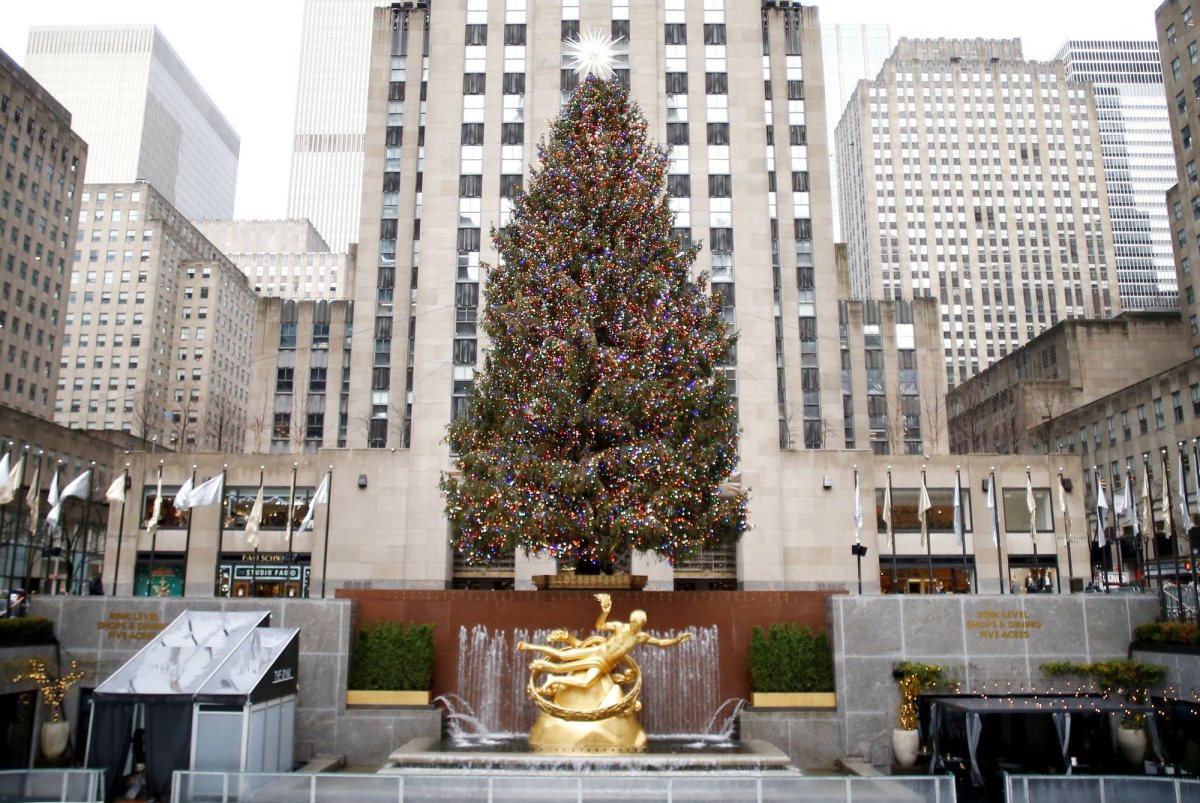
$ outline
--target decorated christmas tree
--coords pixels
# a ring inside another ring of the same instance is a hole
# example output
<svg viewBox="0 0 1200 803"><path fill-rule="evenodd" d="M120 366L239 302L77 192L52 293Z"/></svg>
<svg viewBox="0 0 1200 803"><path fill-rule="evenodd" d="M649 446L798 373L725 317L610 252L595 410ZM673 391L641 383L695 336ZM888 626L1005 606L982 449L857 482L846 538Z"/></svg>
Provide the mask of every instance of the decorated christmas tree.
<svg viewBox="0 0 1200 803"><path fill-rule="evenodd" d="M453 545L470 564L486 564L520 549L547 552L565 565L612 565L631 550L653 551L668 559L738 538L746 527L744 498L720 490L737 462L735 410L719 364L729 356L734 338L705 288L705 276L693 281L689 273L700 246L683 246L671 230L673 217L664 194L667 154L648 139L646 120L618 82L589 76L581 82L539 149L540 169L533 169L526 191L515 200L509 226L491 233L501 260L489 269L482 326L492 345L473 384L469 413L450 424L448 440L458 457L458 470L442 479Z"/></svg>

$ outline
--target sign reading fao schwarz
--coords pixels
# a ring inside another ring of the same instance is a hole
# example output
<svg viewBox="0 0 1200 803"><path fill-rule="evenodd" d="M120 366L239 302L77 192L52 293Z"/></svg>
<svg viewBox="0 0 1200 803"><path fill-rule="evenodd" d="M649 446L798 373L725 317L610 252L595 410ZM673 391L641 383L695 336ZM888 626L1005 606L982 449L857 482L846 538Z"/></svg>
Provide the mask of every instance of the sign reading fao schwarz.
<svg viewBox="0 0 1200 803"><path fill-rule="evenodd" d="M234 569L234 579L242 581L299 581L302 575L302 571L305 567L300 565L282 566L261 565L257 566L251 565L237 565Z"/></svg>

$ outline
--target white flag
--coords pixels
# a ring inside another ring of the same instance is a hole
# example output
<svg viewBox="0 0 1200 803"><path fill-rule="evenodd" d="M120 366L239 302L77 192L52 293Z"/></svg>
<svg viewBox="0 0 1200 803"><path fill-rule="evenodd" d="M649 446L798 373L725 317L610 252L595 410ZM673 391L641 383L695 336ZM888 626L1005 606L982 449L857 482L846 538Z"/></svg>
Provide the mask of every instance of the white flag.
<svg viewBox="0 0 1200 803"><path fill-rule="evenodd" d="M961 499L961 478L960 473L956 471L955 486L953 504L953 517L954 529L959 547L964 546L964 518Z"/></svg>
<svg viewBox="0 0 1200 803"><path fill-rule="evenodd" d="M1059 478L1059 506L1063 521L1063 543L1069 546L1071 533L1070 530L1070 519L1066 500L1064 482L1062 475L1060 473Z"/></svg>
<svg viewBox="0 0 1200 803"><path fill-rule="evenodd" d="M87 469L64 488L56 503L51 509L46 518L47 525L51 528L56 527L61 514L62 504L68 498L74 497L80 499L86 499L89 493L91 474L91 469ZM56 473L55 480L58 478Z"/></svg>
<svg viewBox="0 0 1200 803"><path fill-rule="evenodd" d="M48 505L52 508L56 507L60 504L59 477L59 472L56 470L53 475L48 491L47 498Z"/></svg>
<svg viewBox="0 0 1200 803"><path fill-rule="evenodd" d="M1132 474L1127 472L1124 490L1124 499L1123 514L1126 521L1132 528L1135 535L1139 535L1140 525L1138 519L1136 502L1132 486Z"/></svg>
<svg viewBox="0 0 1200 803"><path fill-rule="evenodd" d="M1179 506L1182 516L1182 529L1185 530L1189 527L1191 517L1188 503L1185 471L1184 468L1184 452L1181 447L1178 451L1178 480Z"/></svg>
<svg viewBox="0 0 1200 803"><path fill-rule="evenodd" d="M122 473L116 477L110 485L106 493L106 500L111 503L125 503L125 475Z"/></svg>
<svg viewBox="0 0 1200 803"><path fill-rule="evenodd" d="M1170 506L1170 494L1169 479L1167 470L1168 466L1165 452L1163 458L1162 473L1163 477L1162 488L1162 504L1164 524L1164 536L1169 539L1173 537L1174 533L1173 513Z"/></svg>
<svg viewBox="0 0 1200 803"><path fill-rule="evenodd" d="M39 459L35 465L34 473L28 490L26 496L26 502L30 512L29 531L31 536L37 534L40 512L41 503L40 494L40 470L41 460Z"/></svg>
<svg viewBox="0 0 1200 803"><path fill-rule="evenodd" d="M177 491L174 496L173 506L177 512L184 512L192 507L190 497L193 492L193 478L189 475Z"/></svg>
<svg viewBox="0 0 1200 803"><path fill-rule="evenodd" d="M991 512L991 518L994 546L1000 548L999 523L998 512L995 493L995 481L994 476L989 478L988 489L987 506Z"/></svg>
<svg viewBox="0 0 1200 803"><path fill-rule="evenodd" d="M9 471L3 485L0 485L0 504L7 504L13 501L20 486L23 480L25 458L22 456L14 467Z"/></svg>
<svg viewBox="0 0 1200 803"><path fill-rule="evenodd" d="M1027 471L1027 507L1030 518L1030 533L1031 537L1036 543L1037 523L1037 501L1032 486L1030 474Z"/></svg>
<svg viewBox="0 0 1200 803"><path fill-rule="evenodd" d="M925 546L928 538L927 516L927 512L932 506L929 497L924 474L922 478L918 509L918 516L921 526L921 547Z"/></svg>
<svg viewBox="0 0 1200 803"><path fill-rule="evenodd" d="M329 474L327 473L318 487L309 503L308 509L300 527L300 531L312 530L316 504L323 504L328 502L329 486ZM861 506L856 507L857 521L859 527L861 530ZM857 498L856 505L858 505Z"/></svg>
<svg viewBox="0 0 1200 803"><path fill-rule="evenodd" d="M890 548L894 551L894 536L891 488L891 478L889 473L887 485L885 487L883 510L883 519L886 525L887 541Z"/></svg>
<svg viewBox="0 0 1200 803"><path fill-rule="evenodd" d="M260 485L256 499L248 516L245 527L245 532L248 544L253 548L257 548L259 544L259 532L262 518L264 501L263 487Z"/></svg>
<svg viewBox="0 0 1200 803"><path fill-rule="evenodd" d="M1097 493L1097 501L1096 505L1097 509L1098 534L1097 543L1100 548L1104 548L1107 544L1107 538L1106 533L1109 505L1104 490L1101 477L1098 472L1095 474Z"/></svg>
<svg viewBox="0 0 1200 803"><path fill-rule="evenodd" d="M1141 495L1142 510L1142 514L1144 518L1142 529L1142 536L1145 540L1154 538L1155 531L1150 479L1149 464L1144 462L1143 471L1142 496Z"/></svg>
<svg viewBox="0 0 1200 803"><path fill-rule="evenodd" d="M144 523L144 528L152 535L156 533L161 516L162 506L162 479L160 474L158 478L156 494L149 519Z"/></svg>
<svg viewBox="0 0 1200 803"><path fill-rule="evenodd" d="M0 497L8 490L8 482L10 471L10 461L9 454L5 453L0 459Z"/></svg>
<svg viewBox="0 0 1200 803"><path fill-rule="evenodd" d="M188 501L191 508L220 503L223 492L223 474L219 474L198 486L190 493Z"/></svg>

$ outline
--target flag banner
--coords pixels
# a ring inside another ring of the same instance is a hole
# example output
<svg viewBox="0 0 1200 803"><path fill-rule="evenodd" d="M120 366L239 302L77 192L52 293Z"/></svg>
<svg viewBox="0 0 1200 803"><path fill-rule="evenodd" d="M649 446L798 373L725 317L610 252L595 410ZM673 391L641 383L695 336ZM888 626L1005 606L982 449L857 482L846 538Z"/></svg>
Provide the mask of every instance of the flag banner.
<svg viewBox="0 0 1200 803"><path fill-rule="evenodd" d="M995 479L993 475L989 480L988 487L987 506L991 512L991 520L994 545L998 550L1000 546L999 523L999 519L997 503L995 492Z"/></svg>
<svg viewBox="0 0 1200 803"><path fill-rule="evenodd" d="M196 487L188 496L188 507L191 508L215 504L221 501L223 493L223 474L219 474Z"/></svg>
<svg viewBox="0 0 1200 803"><path fill-rule="evenodd" d="M289 539L293 531L293 525L295 510L295 498L296 470L294 466L293 468L289 490L287 506L287 511L286 528Z"/></svg>
<svg viewBox="0 0 1200 803"><path fill-rule="evenodd" d="M927 511L932 507L929 497L924 474L922 477L919 502L918 507L918 516L921 526L921 546L925 547L928 540Z"/></svg>
<svg viewBox="0 0 1200 803"><path fill-rule="evenodd" d="M7 465L8 456L5 454L3 485L0 485L0 504L7 504L13 501L19 488L23 473L24 461L24 455L19 459L16 466L10 470Z"/></svg>
<svg viewBox="0 0 1200 803"><path fill-rule="evenodd" d="M1097 503L1096 501L1098 531L1097 538L1097 543L1100 548L1106 547L1107 543L1107 535L1106 531L1109 506L1099 472L1094 473L1097 495Z"/></svg>
<svg viewBox="0 0 1200 803"><path fill-rule="evenodd" d="M259 533L263 512L264 500L263 487L260 485L256 499L248 516L245 527L245 531L247 542L250 546L257 549L259 542Z"/></svg>
<svg viewBox="0 0 1200 803"><path fill-rule="evenodd" d="M1142 528L1142 536L1146 539L1152 539L1155 533L1149 466L1146 462L1143 471L1142 496L1141 497L1143 521Z"/></svg>
<svg viewBox="0 0 1200 803"><path fill-rule="evenodd" d="M330 475L327 473L315 492L309 503L308 509L302 522L300 528L301 532L313 529L313 525L316 505L320 504L324 504L328 502L329 487ZM861 511L859 508L859 525L861 528Z"/></svg>
<svg viewBox="0 0 1200 803"><path fill-rule="evenodd" d="M36 464L30 486L26 495L26 503L30 512L29 531L31 536L37 534L38 525L40 517L40 470L41 462L39 458Z"/></svg>
<svg viewBox="0 0 1200 803"><path fill-rule="evenodd" d="M861 544L861 539L863 520L860 481L857 470L855 470L854 479L854 490L855 494L854 505L855 543L857 545ZM310 505L310 514L312 509Z"/></svg>
<svg viewBox="0 0 1200 803"><path fill-rule="evenodd" d="M964 539L964 521L961 498L961 475L956 471L953 505L953 518L954 529L958 545L961 547L965 546Z"/></svg>
<svg viewBox="0 0 1200 803"><path fill-rule="evenodd" d="M7 491L10 471L10 458L7 452L0 459L0 496Z"/></svg>
<svg viewBox="0 0 1200 803"><path fill-rule="evenodd" d="M1186 484L1186 474L1184 464L1184 450L1181 443L1178 452L1178 481L1179 507L1181 514L1182 529L1186 530L1190 524L1191 519L1188 501L1188 494Z"/></svg>
<svg viewBox="0 0 1200 803"><path fill-rule="evenodd" d="M156 533L161 518L162 500L162 480L161 473L158 477L156 495L153 504L151 515L144 524L144 528L152 535Z"/></svg>
<svg viewBox="0 0 1200 803"><path fill-rule="evenodd" d="M61 497L59 487L59 472L56 470L53 475L48 491L47 498L48 505L52 508L59 506Z"/></svg>
<svg viewBox="0 0 1200 803"><path fill-rule="evenodd" d="M1132 474L1127 472L1123 497L1122 513L1126 523L1130 525L1135 536L1139 534L1140 526L1137 513L1137 506L1132 484Z"/></svg>
<svg viewBox="0 0 1200 803"><path fill-rule="evenodd" d="M65 500L72 497L85 500L89 494L91 474L91 469L87 469L64 488L47 516L47 525L52 529L56 527L61 515L62 505ZM57 471L54 478L57 480Z"/></svg>
<svg viewBox="0 0 1200 803"><path fill-rule="evenodd" d="M1170 501L1171 497L1170 486L1167 468L1168 468L1168 460L1165 449L1162 458L1162 499L1163 521L1164 536L1169 539L1173 537L1174 531L1173 514Z"/></svg>
<svg viewBox="0 0 1200 803"><path fill-rule="evenodd" d="M115 478L106 492L106 500L111 503L125 503L125 476L123 472Z"/></svg>
<svg viewBox="0 0 1200 803"><path fill-rule="evenodd" d="M1036 543L1037 523L1037 503L1032 484L1030 475L1027 471L1027 507L1030 518L1030 533L1031 537Z"/></svg>
<svg viewBox="0 0 1200 803"><path fill-rule="evenodd" d="M885 488L883 511L883 517L886 526L887 542L893 552L895 548L892 510L891 479L889 472L888 482Z"/></svg>
<svg viewBox="0 0 1200 803"><path fill-rule="evenodd" d="M193 492L193 478L189 475L177 491L174 497L173 506L177 512L184 512L192 507L190 499Z"/></svg>
<svg viewBox="0 0 1200 803"><path fill-rule="evenodd" d="M1065 488L1063 482L1063 478L1060 473L1059 480L1059 504L1060 510L1063 520L1063 536L1062 543L1066 544L1070 544L1070 519L1068 513Z"/></svg>

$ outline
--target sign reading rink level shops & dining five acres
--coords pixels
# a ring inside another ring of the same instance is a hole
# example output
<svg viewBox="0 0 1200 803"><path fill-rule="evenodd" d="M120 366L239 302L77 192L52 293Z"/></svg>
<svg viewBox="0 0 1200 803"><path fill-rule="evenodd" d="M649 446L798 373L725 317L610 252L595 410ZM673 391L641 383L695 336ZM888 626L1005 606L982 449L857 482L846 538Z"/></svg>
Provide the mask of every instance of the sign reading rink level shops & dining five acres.
<svg viewBox="0 0 1200 803"><path fill-rule="evenodd" d="M966 621L967 630L974 633L981 639L1029 639L1030 631L1042 628L1041 620L1030 618L1024 610L984 609L976 612L974 616Z"/></svg>

